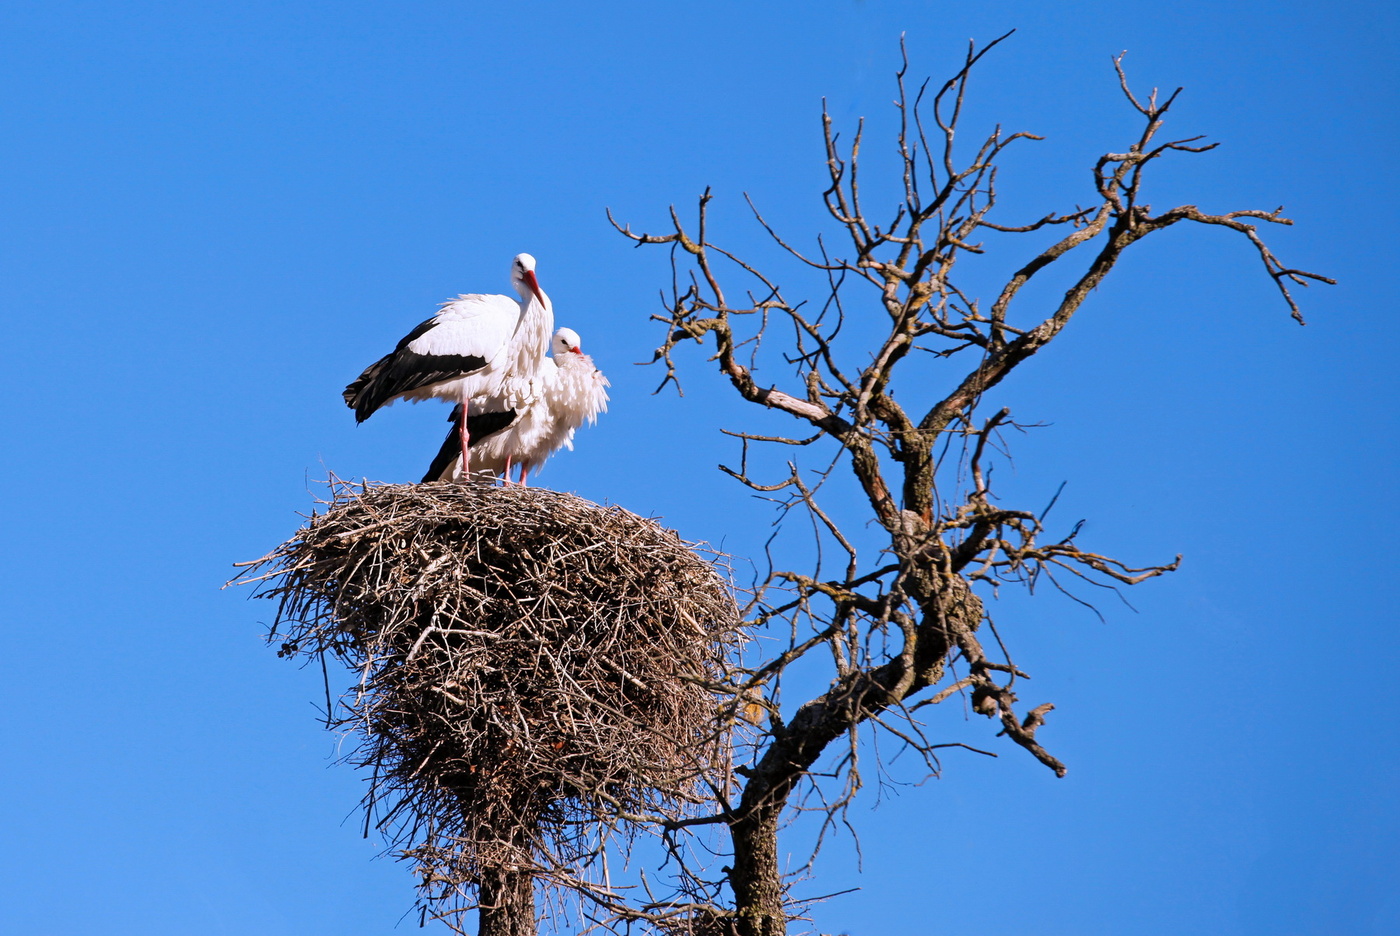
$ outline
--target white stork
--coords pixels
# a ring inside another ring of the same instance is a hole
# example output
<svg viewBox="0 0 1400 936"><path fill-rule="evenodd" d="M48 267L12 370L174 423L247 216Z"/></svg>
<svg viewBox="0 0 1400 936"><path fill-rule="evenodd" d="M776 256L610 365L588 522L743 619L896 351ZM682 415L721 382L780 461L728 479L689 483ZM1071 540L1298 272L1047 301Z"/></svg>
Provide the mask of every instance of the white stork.
<svg viewBox="0 0 1400 936"><path fill-rule="evenodd" d="M582 351L577 332L563 327L554 335L551 359L542 365L538 373L539 392L529 402L507 409L486 411L479 407L468 417L466 431L470 439L472 471L509 476L512 463L521 466L521 484L526 486L529 472L539 467L562 446L572 449L573 432L585 422L595 423L599 413L607 410L609 382ZM454 425L422 481L451 480L462 476L458 440L461 435L461 409L454 409L451 418Z"/></svg>
<svg viewBox="0 0 1400 936"><path fill-rule="evenodd" d="M420 324L399 342L394 351L367 368L342 394L348 406L355 410L357 423L396 400L445 399L467 408L468 418L459 422L461 458L467 462L472 415L478 408L501 411L528 403L553 325L552 305L535 278L536 259L522 252L512 260L511 283L520 297L518 301L505 296L472 294L444 302L436 316Z"/></svg>

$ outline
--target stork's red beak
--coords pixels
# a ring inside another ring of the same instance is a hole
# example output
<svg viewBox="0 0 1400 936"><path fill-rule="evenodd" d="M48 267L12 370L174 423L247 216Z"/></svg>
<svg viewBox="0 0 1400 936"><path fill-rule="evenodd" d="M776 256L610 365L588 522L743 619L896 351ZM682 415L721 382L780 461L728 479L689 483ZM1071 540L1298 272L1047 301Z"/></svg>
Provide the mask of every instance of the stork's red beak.
<svg viewBox="0 0 1400 936"><path fill-rule="evenodd" d="M533 270L525 270L524 275L525 279L531 290L542 306L545 305L545 298L543 293L538 284L535 274Z"/></svg>
<svg viewBox="0 0 1400 936"><path fill-rule="evenodd" d="M578 345L574 347L569 350L574 353L578 353L581 354L581 349Z"/></svg>

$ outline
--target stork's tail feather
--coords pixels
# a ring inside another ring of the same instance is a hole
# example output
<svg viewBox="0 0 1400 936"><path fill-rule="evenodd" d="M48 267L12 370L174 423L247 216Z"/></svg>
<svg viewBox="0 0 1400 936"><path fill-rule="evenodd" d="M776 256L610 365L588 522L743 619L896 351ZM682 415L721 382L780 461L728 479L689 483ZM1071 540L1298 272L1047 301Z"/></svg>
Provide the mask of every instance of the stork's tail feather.
<svg viewBox="0 0 1400 936"><path fill-rule="evenodd" d="M449 471L457 462L461 454L460 441L462 407L459 403L451 412L449 420L452 426L434 460L420 483L427 483L435 481L452 480ZM511 425L517 414L514 408L507 411L474 413L468 419L467 428L470 445L474 447L483 440Z"/></svg>

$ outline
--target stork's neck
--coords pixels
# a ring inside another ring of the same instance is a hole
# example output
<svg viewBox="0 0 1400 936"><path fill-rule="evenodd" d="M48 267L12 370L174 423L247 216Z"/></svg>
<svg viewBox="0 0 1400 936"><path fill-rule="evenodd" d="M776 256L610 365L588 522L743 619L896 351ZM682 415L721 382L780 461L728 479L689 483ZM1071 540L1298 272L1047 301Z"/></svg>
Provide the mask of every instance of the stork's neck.
<svg viewBox="0 0 1400 936"><path fill-rule="evenodd" d="M512 341L515 359L513 369L518 374L532 373L544 362L551 343L554 330L554 319L551 304L546 294L542 303L527 286L522 292L521 303L521 312Z"/></svg>

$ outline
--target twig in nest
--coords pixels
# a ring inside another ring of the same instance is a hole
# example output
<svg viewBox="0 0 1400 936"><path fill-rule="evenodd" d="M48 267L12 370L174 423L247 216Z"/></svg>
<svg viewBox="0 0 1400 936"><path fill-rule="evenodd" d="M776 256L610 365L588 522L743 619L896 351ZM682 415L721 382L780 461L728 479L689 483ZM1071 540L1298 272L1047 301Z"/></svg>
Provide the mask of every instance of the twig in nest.
<svg viewBox="0 0 1400 936"><path fill-rule="evenodd" d="M423 906L438 919L487 901L482 891L504 868L551 885L590 887L582 871L620 817L686 815L709 789L727 787L732 701L715 690L741 637L738 612L726 577L678 537L652 521L551 490L452 484L353 486L333 482L329 509L239 577L261 583L258 595L279 602L272 633L287 655L338 659L360 676L331 720L334 727L357 729L360 743L346 760L373 772L364 803L368 819L418 868Z"/></svg>

